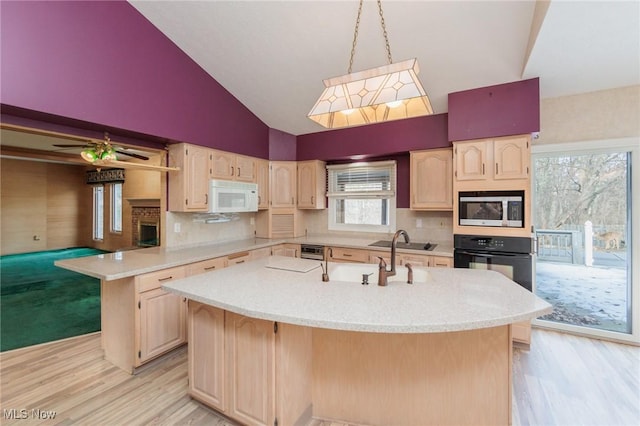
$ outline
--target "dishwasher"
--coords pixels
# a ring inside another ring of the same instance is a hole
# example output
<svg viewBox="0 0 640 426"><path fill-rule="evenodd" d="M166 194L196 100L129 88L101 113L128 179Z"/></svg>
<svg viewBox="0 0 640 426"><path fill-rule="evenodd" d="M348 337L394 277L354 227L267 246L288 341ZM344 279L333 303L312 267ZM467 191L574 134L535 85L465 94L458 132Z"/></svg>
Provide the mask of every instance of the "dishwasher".
<svg viewBox="0 0 640 426"><path fill-rule="evenodd" d="M324 261L324 246L320 245L301 244L301 252L300 257L304 259L310 259Z"/></svg>

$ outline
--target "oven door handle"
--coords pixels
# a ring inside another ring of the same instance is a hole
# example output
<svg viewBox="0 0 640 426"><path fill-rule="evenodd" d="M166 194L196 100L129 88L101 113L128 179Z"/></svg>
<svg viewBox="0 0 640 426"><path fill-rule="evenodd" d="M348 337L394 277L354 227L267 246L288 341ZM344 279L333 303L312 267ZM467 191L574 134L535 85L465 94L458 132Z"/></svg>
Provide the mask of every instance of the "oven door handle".
<svg viewBox="0 0 640 426"><path fill-rule="evenodd" d="M472 252L461 250L455 250L455 254L459 254L471 256L483 257L487 258L502 257L516 257L527 258L531 256L530 254L518 253L506 253L502 252L494 254L492 253L488 253Z"/></svg>

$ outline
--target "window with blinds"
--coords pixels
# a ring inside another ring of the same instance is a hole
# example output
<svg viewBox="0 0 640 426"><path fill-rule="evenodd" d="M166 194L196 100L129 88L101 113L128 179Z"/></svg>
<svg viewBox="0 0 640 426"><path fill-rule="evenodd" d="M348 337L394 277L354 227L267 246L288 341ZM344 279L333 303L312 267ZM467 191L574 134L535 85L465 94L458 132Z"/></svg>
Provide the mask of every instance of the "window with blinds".
<svg viewBox="0 0 640 426"><path fill-rule="evenodd" d="M369 232L392 232L395 228L396 161L385 161L384 162L358 163L327 166L328 174L329 221L328 228L332 230L343 230Z"/></svg>

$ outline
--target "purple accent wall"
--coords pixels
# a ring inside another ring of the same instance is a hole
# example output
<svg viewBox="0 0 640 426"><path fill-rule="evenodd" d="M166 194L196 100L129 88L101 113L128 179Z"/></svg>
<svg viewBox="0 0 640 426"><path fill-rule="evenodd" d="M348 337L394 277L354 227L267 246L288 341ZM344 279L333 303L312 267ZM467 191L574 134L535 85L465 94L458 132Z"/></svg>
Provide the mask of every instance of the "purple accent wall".
<svg viewBox="0 0 640 426"><path fill-rule="evenodd" d="M456 141L531 133L540 131L540 115L539 78L468 90L449 94L448 99L449 116L448 125L449 141Z"/></svg>
<svg viewBox="0 0 640 426"><path fill-rule="evenodd" d="M270 128L269 131L269 159L275 161L295 161L297 149L296 150L297 141L296 136L279 130Z"/></svg>
<svg viewBox="0 0 640 426"><path fill-rule="evenodd" d="M1 1L1 77L0 102L5 105L172 140L192 143L264 158L269 156L269 128L178 48L129 4L123 1Z"/></svg>
<svg viewBox="0 0 640 426"><path fill-rule="evenodd" d="M359 159L423 149L447 147L451 146L447 136L447 113L369 125L301 135L297 136L297 160L309 160L313 159L332 160L352 158Z"/></svg>

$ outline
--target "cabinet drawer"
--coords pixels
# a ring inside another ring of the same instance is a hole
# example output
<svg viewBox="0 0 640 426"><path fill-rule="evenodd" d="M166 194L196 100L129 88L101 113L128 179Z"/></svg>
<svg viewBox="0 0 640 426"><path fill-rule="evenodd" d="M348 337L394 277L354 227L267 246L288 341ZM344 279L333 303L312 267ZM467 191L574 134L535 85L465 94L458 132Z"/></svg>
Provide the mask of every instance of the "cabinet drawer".
<svg viewBox="0 0 640 426"><path fill-rule="evenodd" d="M140 275L136 277L136 291L139 293L159 288L166 282L177 279L184 278L186 275L185 267L179 266L181 267L170 268L150 273Z"/></svg>
<svg viewBox="0 0 640 426"><path fill-rule="evenodd" d="M413 266L420 266L425 267L429 266L429 256L419 255L411 255L403 254L398 256L397 262L401 265L411 264Z"/></svg>
<svg viewBox="0 0 640 426"><path fill-rule="evenodd" d="M195 275L215 270L221 269L227 266L226 261L226 257L220 257L190 264L186 266L187 272L187 276Z"/></svg>
<svg viewBox="0 0 640 426"><path fill-rule="evenodd" d="M369 255L367 251L360 250L336 247L332 247L330 260L339 260L358 263L367 263L369 260Z"/></svg>
<svg viewBox="0 0 640 426"><path fill-rule="evenodd" d="M227 257L227 266L229 266L246 262L250 260L250 252L246 251L247 252L240 252L232 254Z"/></svg>
<svg viewBox="0 0 640 426"><path fill-rule="evenodd" d="M453 258L440 256L431 256L431 261L429 266L434 267L440 267L449 268L453 267Z"/></svg>

